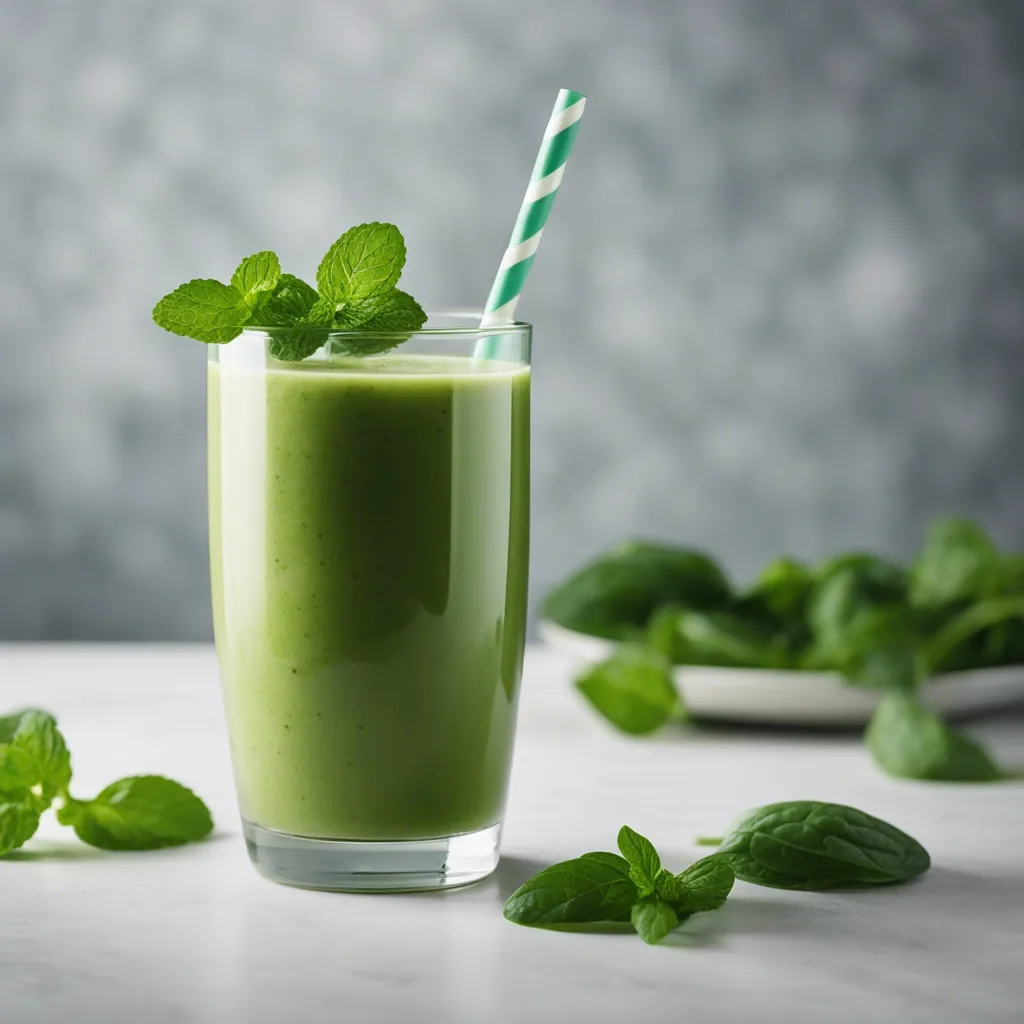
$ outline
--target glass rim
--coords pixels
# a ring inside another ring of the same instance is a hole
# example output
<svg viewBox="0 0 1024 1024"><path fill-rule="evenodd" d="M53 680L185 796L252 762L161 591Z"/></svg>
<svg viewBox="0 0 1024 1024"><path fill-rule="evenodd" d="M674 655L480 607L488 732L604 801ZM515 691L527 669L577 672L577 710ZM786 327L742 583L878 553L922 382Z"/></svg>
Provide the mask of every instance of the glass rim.
<svg viewBox="0 0 1024 1024"><path fill-rule="evenodd" d="M424 326L414 331L397 330L335 329L331 327L308 324L279 327L249 324L242 328L242 334L258 334L306 332L312 330L325 331L328 337L392 337L396 336L467 337L521 333L532 330L533 325L529 322L516 320L484 327L480 326L479 321L483 315L483 311L470 309L453 309L427 312L427 325L433 319L472 319L476 321L473 326L435 327Z"/></svg>

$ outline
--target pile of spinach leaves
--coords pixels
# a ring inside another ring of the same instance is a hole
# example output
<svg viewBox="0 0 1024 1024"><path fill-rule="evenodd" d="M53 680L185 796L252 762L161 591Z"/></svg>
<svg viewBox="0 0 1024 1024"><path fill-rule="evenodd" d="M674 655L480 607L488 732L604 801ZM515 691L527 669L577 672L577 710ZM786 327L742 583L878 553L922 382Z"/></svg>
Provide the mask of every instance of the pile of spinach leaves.
<svg viewBox="0 0 1024 1024"><path fill-rule="evenodd" d="M720 566L702 552L646 542L627 542L599 556L550 592L543 603L543 617L566 628L620 642L616 655L577 679L579 689L598 711L626 733L644 734L685 713L683 700L671 680L670 665L694 665L839 673L851 684L883 692L882 700L865 733L865 742L880 767L899 777L956 781L989 781L1003 777L984 749L951 728L918 701L920 685L933 674L1024 663L1024 555L1001 553L981 526L963 517L934 520L921 547L909 567L869 553L845 553L814 567L786 557L769 563L750 587L735 590Z"/></svg>

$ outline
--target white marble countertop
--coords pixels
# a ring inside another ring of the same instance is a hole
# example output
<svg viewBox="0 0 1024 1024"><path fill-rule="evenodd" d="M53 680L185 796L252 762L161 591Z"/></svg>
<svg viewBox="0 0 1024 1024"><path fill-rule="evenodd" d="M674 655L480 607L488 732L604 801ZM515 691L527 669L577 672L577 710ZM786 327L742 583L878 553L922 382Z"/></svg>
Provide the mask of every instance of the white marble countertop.
<svg viewBox="0 0 1024 1024"><path fill-rule="evenodd" d="M566 662L540 649L529 651L503 861L494 877L474 887L444 894L392 896L327 894L279 887L261 879L248 864L238 828L213 653L207 646L0 647L0 711L30 702L57 713L74 755L75 790L87 795L121 774L164 772L194 786L210 803L218 823L214 838L202 845L140 854L112 854L85 848L50 819L23 852L0 862L0 1018L5 1024L325 1021L584 1022L617 1021L997 1022L1020 1020L1024 1001L1024 782L977 787L893 782L873 769L855 737L685 728L640 742L614 735L581 705L569 686ZM842 894L787 893L738 883L724 910L695 917L662 946L649 948L633 935L560 933L512 926L500 914L506 895L541 866L592 849L613 849L617 828L625 822L650 836L677 870L701 854L691 837L719 833L736 813L756 804L797 797L848 802L906 829L929 848L935 866L922 879L901 887ZM974 724L1006 764L1024 765L1024 711Z"/></svg>

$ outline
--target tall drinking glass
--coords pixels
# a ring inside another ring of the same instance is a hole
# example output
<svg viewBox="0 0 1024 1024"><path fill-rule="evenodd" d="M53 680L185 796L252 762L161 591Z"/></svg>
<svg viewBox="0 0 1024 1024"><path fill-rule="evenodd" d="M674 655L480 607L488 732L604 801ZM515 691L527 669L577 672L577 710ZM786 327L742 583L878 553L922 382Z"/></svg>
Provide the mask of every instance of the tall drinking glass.
<svg viewBox="0 0 1024 1024"><path fill-rule="evenodd" d="M356 358L332 352L383 347L375 335L332 334L313 356L301 362L278 362L268 333L250 330L225 346L211 345L208 382L210 542L215 635L237 792L249 855L260 872L277 881L316 888L383 890L439 888L479 880L495 868L511 760L525 631L529 517L530 326L524 322L480 331L471 314L443 314L390 353ZM483 338L490 359L473 356Z"/></svg>

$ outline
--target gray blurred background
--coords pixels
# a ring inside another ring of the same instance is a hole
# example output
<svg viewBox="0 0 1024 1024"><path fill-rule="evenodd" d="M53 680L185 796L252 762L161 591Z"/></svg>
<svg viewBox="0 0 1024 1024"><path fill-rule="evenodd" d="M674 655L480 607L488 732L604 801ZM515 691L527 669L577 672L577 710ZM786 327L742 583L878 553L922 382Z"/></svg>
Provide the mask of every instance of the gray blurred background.
<svg viewBox="0 0 1024 1024"><path fill-rule="evenodd" d="M868 546L907 556L930 516L951 510L979 516L1002 544L1024 547L1024 286L1024 4L991 0L375 0L371 3L307 0L5 0L0 6L0 638L197 639L210 637L205 512L204 347L160 332L148 318L154 299L191 276L227 277L242 254L271 246L289 269L310 276L327 245L350 224L375 218L397 222L410 244L405 286L428 305L481 305L512 224L557 87L587 92L587 115L520 311L536 324L533 597L593 551L630 533L671 538L712 549L741 579L781 551L814 558L838 547Z"/></svg>

